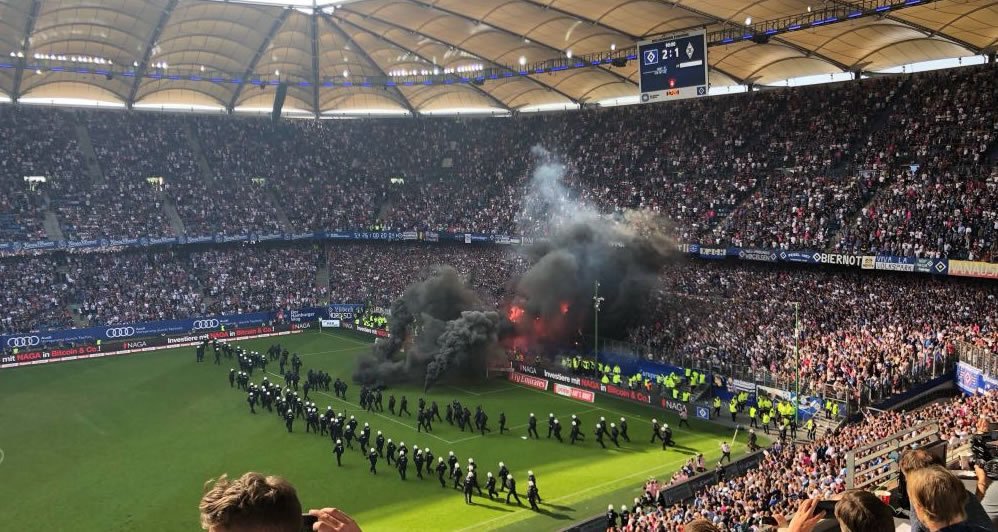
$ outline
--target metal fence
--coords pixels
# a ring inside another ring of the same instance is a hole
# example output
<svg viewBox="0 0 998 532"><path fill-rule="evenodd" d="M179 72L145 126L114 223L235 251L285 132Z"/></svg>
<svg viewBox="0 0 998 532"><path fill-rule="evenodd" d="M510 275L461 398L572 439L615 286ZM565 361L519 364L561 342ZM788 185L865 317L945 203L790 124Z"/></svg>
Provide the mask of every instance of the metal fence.
<svg viewBox="0 0 998 532"><path fill-rule="evenodd" d="M998 353L995 352L985 347L977 346L964 342L957 342L956 347L959 360L973 366L981 371L983 375L990 377L994 377L998 376Z"/></svg>

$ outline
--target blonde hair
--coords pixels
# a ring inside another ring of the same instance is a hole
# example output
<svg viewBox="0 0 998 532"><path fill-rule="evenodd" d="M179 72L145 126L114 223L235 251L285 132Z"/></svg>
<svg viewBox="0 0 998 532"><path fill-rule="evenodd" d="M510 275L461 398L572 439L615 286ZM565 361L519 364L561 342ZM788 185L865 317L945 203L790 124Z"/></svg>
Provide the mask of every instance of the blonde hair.
<svg viewBox="0 0 998 532"><path fill-rule="evenodd" d="M913 471L907 475L907 489L909 497L913 504L917 505L920 520L941 524L949 524L967 519L964 508L969 495L961 481L941 466L935 465Z"/></svg>
<svg viewBox="0 0 998 532"><path fill-rule="evenodd" d="M232 481L225 475L205 483L206 490L199 504L201 525L203 529L215 532L299 532L301 525L301 506L295 488L283 478L275 476L267 476L254 472L249 472Z"/></svg>

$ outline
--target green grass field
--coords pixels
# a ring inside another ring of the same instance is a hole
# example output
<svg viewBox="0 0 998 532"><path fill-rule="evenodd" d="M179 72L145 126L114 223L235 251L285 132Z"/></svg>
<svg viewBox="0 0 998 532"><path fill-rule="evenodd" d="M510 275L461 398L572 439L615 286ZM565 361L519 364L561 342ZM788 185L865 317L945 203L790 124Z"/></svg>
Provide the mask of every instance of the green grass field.
<svg viewBox="0 0 998 532"><path fill-rule="evenodd" d="M324 392L311 395L319 408L345 409L395 441L429 448L439 457L453 450L463 464L472 456L479 465L480 482L504 460L524 493L527 469L534 470L544 502L540 513L523 508L476 497L476 505L467 506L459 490L441 488L436 478L416 479L412 466L406 482L382 460L377 477L368 474L368 465L359 452L348 450L338 469L327 437L306 433L300 419L290 435L275 413L250 414L243 394L228 388L228 365L214 366L210 352L205 364L195 364L193 347L147 353L13 369L0 371L0 510L4 531L187 531L199 529L197 506L205 480L226 473L234 477L250 469L285 476L296 486L305 508L336 506L350 513L365 530L556 530L603 511L608 503L629 503L649 476L665 480L695 452L704 452L709 465L719 457L719 441L732 438L730 429L692 420L693 430L675 432L679 447L664 451L648 442L652 416L675 426L679 419L648 407L599 396L592 405L496 379L470 389L440 386L425 397L442 405L457 397L463 404L483 405L495 430L500 409L505 411L513 433L474 435L438 421L432 435L417 433L414 419L362 413L357 402L358 386L350 385L347 404ZM304 366L348 378L357 353L368 348L371 340L345 332L334 334L315 332L279 338L281 344L304 355ZM603 450L591 439L591 427L601 415L612 421L627 416L633 443ZM546 416L551 411L564 422L574 413L582 417L587 441L573 446L546 439ZM523 439L527 417L533 411L539 419L540 441ZM263 352L275 339L242 341L245 347ZM392 392L408 395L412 411L422 390L402 388ZM741 435L734 452L745 453Z"/></svg>

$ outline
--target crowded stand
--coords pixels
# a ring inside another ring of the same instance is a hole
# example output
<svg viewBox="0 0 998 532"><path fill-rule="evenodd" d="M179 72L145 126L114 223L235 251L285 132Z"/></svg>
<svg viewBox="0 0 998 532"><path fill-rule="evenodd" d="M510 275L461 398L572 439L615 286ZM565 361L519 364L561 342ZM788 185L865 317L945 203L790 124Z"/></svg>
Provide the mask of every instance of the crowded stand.
<svg viewBox="0 0 998 532"><path fill-rule="evenodd" d="M362 303L372 306L387 308L400 297L409 285L425 276L434 265L447 265L453 267L476 292L485 304L495 307L510 290L507 282L526 269L526 260L508 248L497 246L439 245L394 243L390 244L367 244L352 243L330 245L328 255L330 301L349 303Z"/></svg>
<svg viewBox="0 0 998 532"><path fill-rule="evenodd" d="M5 241L22 242L50 238L43 226L44 211L52 206L53 187L69 187L86 179L81 155L73 127L74 119L72 114L64 111L4 105L0 107L0 189L0 233ZM29 184L24 180L29 177L45 178L44 182Z"/></svg>
<svg viewBox="0 0 998 532"><path fill-rule="evenodd" d="M0 261L0 308L4 309L0 317L0 333L6 334L51 329L67 328L73 326L72 316L67 306L72 296L71 287L64 275L58 271L57 263L51 255L29 258L19 258Z"/></svg>
<svg viewBox="0 0 998 532"><path fill-rule="evenodd" d="M994 347L998 342L998 288L994 283L946 278L931 278L860 272L825 271L812 268L787 269L760 265L703 263L694 261L681 268L670 268L664 273L662 289L653 295L650 309L642 324L629 331L630 340L647 351L682 366L712 369L744 379L771 379L783 384L795 382L795 366L786 362L793 359L795 302L799 302L800 335L799 347L802 388L843 398L885 397L901 391L931 375L942 373L954 350L956 340Z"/></svg>
<svg viewBox="0 0 998 532"><path fill-rule="evenodd" d="M911 77L909 93L915 104L900 106L887 118L887 124L857 154L857 164L885 176L885 182L876 196L855 215L855 225L843 234L836 248L845 252L879 252L903 256L965 258L972 260L994 261L998 253L998 216L994 207L998 204L998 179L994 157L998 135L998 124L994 112L998 105L998 78L992 65L963 69L959 76L948 76L944 71Z"/></svg>
<svg viewBox="0 0 998 532"><path fill-rule="evenodd" d="M201 250L107 253L59 256L52 254L32 258L0 260L0 277L5 313L0 319L3 334L85 326L112 325L213 315L313 307L327 301L326 288L317 283L317 270L325 256L317 250L294 248L273 249L255 246Z"/></svg>
<svg viewBox="0 0 998 532"><path fill-rule="evenodd" d="M46 109L4 109L16 127L4 127L4 177L11 184L26 175L49 175L52 204L69 239L172 234L160 204L173 201L189 235L338 230L434 231L540 235L548 232L550 219L532 214L523 200L537 159L531 148L543 145L566 170L561 181L572 196L607 214L633 208L651 209L671 220L678 241L782 249L808 249L993 260L996 228L995 101L998 76L991 65L939 72L725 96L658 106L641 106L496 119L407 119L273 122L247 117L187 117L148 113L86 112L76 117ZM23 187L9 187L0 199L2 230L16 241L42 238L43 197L33 201ZM71 121L78 119L88 127L106 183L86 183ZM923 96L928 86L945 86L951 97ZM201 175L197 150L202 151L211 175ZM144 180L163 176L162 194ZM30 139L57 130L40 144ZM97 224L98 214L115 221ZM392 148L404 137L405 149Z"/></svg>
<svg viewBox="0 0 998 532"><path fill-rule="evenodd" d="M284 309L295 309L313 307L326 300L326 287L318 286L316 276L318 266L323 257L317 250L294 248L269 248L248 247L198 252L190 255L194 274L201 282L205 295L212 300L206 305L209 314L240 313Z"/></svg>
<svg viewBox="0 0 998 532"><path fill-rule="evenodd" d="M765 451L762 463L751 472L738 476L724 475L723 480L699 490L691 501L670 506L663 505L658 495L673 482L648 481L644 490L628 509L627 521L618 529L632 532L660 531L682 532L685 524L697 519L706 519L723 531L758 530L767 522L777 523L773 518L792 515L804 499L827 499L846 491L846 453L927 421L934 421L940 424L939 438L952 446L969 441L980 418L993 419L998 415L998 393L990 394L946 400L912 412L892 411L869 417L858 423L821 436L810 442L777 442ZM695 475L696 466L687 465Z"/></svg>

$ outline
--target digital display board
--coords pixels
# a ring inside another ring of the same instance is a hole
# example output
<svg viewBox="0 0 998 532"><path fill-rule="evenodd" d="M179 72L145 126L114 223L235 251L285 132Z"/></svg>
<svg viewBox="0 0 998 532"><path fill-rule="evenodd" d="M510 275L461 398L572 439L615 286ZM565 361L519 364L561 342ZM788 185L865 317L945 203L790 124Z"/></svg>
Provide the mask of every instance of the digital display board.
<svg viewBox="0 0 998 532"><path fill-rule="evenodd" d="M675 34L638 43L638 57L640 72L640 102L647 103L707 96L708 91L708 72L706 35L703 29L679 34Z"/></svg>

